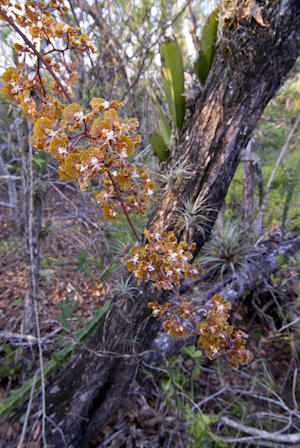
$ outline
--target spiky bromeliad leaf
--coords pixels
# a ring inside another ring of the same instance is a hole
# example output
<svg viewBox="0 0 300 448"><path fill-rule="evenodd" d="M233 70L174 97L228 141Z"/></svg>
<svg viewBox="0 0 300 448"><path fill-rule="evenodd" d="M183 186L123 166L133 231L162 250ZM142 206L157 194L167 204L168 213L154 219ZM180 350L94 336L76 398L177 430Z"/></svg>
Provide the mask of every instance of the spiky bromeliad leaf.
<svg viewBox="0 0 300 448"><path fill-rule="evenodd" d="M201 41L201 49L199 53L199 57L195 63L194 68L198 78L202 85L204 85L208 75L214 58L216 41L218 25L218 16L220 11L220 7L217 7L208 17L204 27L203 33Z"/></svg>
<svg viewBox="0 0 300 448"><path fill-rule="evenodd" d="M152 145L154 149L156 154L160 159L164 161L168 159L169 153L167 150L167 146L164 139L161 134L157 131L156 130L156 134L155 134L150 138L150 142Z"/></svg>
<svg viewBox="0 0 300 448"><path fill-rule="evenodd" d="M170 38L166 38L164 43L161 44L160 48L163 76L163 85L169 109L174 125L175 129L177 128L181 129L184 121L185 109L185 99L182 95L184 92L184 70L182 56L180 47L177 41Z"/></svg>

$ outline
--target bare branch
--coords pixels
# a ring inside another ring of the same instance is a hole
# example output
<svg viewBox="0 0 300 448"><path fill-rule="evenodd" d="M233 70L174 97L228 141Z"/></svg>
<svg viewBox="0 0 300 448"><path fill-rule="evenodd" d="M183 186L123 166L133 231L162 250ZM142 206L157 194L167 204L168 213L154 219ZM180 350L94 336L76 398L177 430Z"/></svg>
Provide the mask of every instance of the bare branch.
<svg viewBox="0 0 300 448"><path fill-rule="evenodd" d="M247 434L254 436L258 439L265 439L269 441L275 442L290 443L294 444L300 442L300 433L288 434L271 433L266 431L251 427L247 426L243 424L230 419L227 417L220 417L220 421L225 425Z"/></svg>

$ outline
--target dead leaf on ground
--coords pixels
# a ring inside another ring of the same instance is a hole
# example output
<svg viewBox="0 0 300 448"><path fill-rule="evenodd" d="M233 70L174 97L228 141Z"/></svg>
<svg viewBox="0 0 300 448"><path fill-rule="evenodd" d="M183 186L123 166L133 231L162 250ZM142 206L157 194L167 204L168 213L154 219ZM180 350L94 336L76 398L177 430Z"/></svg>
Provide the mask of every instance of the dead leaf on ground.
<svg viewBox="0 0 300 448"><path fill-rule="evenodd" d="M14 430L18 432L20 429L20 423L16 421L17 422L14 422L12 426L13 426Z"/></svg>
<svg viewBox="0 0 300 448"><path fill-rule="evenodd" d="M38 443L34 442L30 442L28 445L28 448L40 448L41 446L41 442L39 441Z"/></svg>
<svg viewBox="0 0 300 448"><path fill-rule="evenodd" d="M41 424L39 421L33 433L33 440L36 440L38 437L40 432Z"/></svg>
<svg viewBox="0 0 300 448"><path fill-rule="evenodd" d="M11 426L9 426L7 430L6 435L7 438L11 437L13 431L13 427Z"/></svg>
<svg viewBox="0 0 300 448"><path fill-rule="evenodd" d="M5 437L8 429L10 425L9 426L9 422L5 421L6 422L1 422L0 425L0 437Z"/></svg>

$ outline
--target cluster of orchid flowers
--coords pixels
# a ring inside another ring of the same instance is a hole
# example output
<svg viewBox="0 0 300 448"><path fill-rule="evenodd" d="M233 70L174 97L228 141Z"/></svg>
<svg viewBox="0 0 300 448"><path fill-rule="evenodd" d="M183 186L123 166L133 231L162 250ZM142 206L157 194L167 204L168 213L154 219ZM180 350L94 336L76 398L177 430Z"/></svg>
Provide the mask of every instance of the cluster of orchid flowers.
<svg viewBox="0 0 300 448"><path fill-rule="evenodd" d="M199 267L199 262L193 265L188 262L193 258L191 251L195 250L197 244L193 243L190 245L183 241L178 243L176 237L172 231L162 234L160 232L150 233L146 228L144 234L148 242L144 247L138 246L134 246L130 249L130 253L120 261L124 264L127 264L127 269L135 274L138 279L138 285L143 279L146 281L154 281L153 285L159 289L163 288L170 291L174 286L180 286L180 280L186 279L192 276L196 280L202 271Z"/></svg>
<svg viewBox="0 0 300 448"><path fill-rule="evenodd" d="M205 351L205 355L210 359L213 360L225 354L228 356L228 364L236 370L240 364L244 365L253 359L252 353L245 348L246 338L249 336L240 330L233 333L233 327L228 324L229 313L227 313L231 308L231 304L219 295L215 295L206 306L194 307L192 302L181 301L180 305L169 302L162 306L156 302L149 302L148 307L152 309L152 315L160 320L164 314L165 319L163 324L164 332L169 334L175 338L187 338L189 333L195 333L200 336L197 345ZM196 323L195 328L191 325L197 320L195 316L206 319Z"/></svg>
<svg viewBox="0 0 300 448"><path fill-rule="evenodd" d="M96 52L88 36L64 23L57 23L51 12L65 13L68 9L63 4L63 0L51 0L47 8L44 2L27 1L22 5L5 0L0 0L0 19L8 21L24 40L24 45L14 44L19 56L26 53L37 58L37 64L28 70L23 61L17 68L9 67L3 75L4 86L2 90L7 100L19 105L25 117L34 123L31 144L39 151L49 152L57 161L60 178L66 181L75 181L84 191L93 177L99 179L100 191L95 192L95 197L101 208L106 219L111 220L124 213L138 238L128 214L133 212L143 214L147 208L147 199L153 200L154 185L149 176L147 167L134 165L128 160L142 139L134 133L139 124L135 118L124 124L118 114L118 108L124 104L114 101L109 102L102 98L93 98L90 102L90 110L84 112L81 106L72 101L68 87L78 82L77 60L67 64L63 53L69 48L81 52ZM143 246L141 242L130 249L129 254L121 260L138 279L138 283L151 280L158 289L172 290L179 300L177 304L168 303L164 305L153 302L148 303L154 317L160 319L164 315L164 331L177 338L182 337L186 338L197 315L206 319L195 326L199 339L198 344L211 360L226 352L229 358L229 364L235 368L251 359L252 355L245 347L246 334L240 331L234 333L228 322L230 303L219 296L214 296L208 305L195 308L192 303L184 301L173 287L179 287L182 280L191 277L196 280L202 271L198 264L190 264L196 245L178 241L173 232L162 234L158 232L150 233L147 229L143 232L148 242ZM41 54L37 51L36 39L45 38L51 45L51 50ZM61 53L67 79L64 85L55 73L61 74L61 66L52 57ZM54 47L52 38L63 38L66 47L62 50ZM45 67L55 80L50 84L40 73ZM32 37L32 43L19 29L24 27ZM62 103L66 98L70 103L67 107Z"/></svg>
<svg viewBox="0 0 300 448"><path fill-rule="evenodd" d="M142 165L138 167L127 161L141 141L140 135L133 134L139 124L136 119L131 119L125 124L118 115L118 108L124 104L114 101L109 102L102 98L93 98L90 102L91 109L84 113L81 106L73 102L65 107L61 100L69 95L68 86L77 82L77 61L67 65L64 57L65 69L70 74L65 86L55 80L50 88L52 94L46 94L46 80L40 76L40 58L34 69L26 71L24 62L17 68L9 67L3 75L4 85L2 90L6 98L20 106L24 115L35 123L31 143L38 151L50 152L59 164L58 172L62 180L77 182L82 190L86 189L92 178L99 178L99 190L95 192L95 197L101 208L106 219L119 219L119 215L133 212L143 214L147 208L147 199L154 200L153 195L154 183L149 179L148 169ZM14 13L10 13L18 25L27 28L33 39L44 37L50 42L51 37L65 38L66 47L63 51L53 49L41 56L53 72L61 73L59 64L52 61L49 55L53 51L64 52L67 48L82 52L95 51L87 35L78 35L78 31L66 24L58 24L42 2L38 4L27 0L23 8L17 4L13 5L7 0L0 0L1 8L6 12L11 12L12 5ZM35 49L25 41L25 45L15 44L15 47L20 54L27 52L35 56ZM51 1L50 8L59 12L66 12L61 0Z"/></svg>
<svg viewBox="0 0 300 448"><path fill-rule="evenodd" d="M150 180L147 168L143 166L138 167L127 160L133 154L135 147L139 145L141 139L139 135L133 134L139 123L136 119L131 119L126 123L122 124L122 120L118 115L117 110L123 104L116 101L109 102L101 98L94 98L90 101L91 109L85 114L79 104L73 103L63 109L63 119L58 123L56 119L43 118L36 121L33 129L34 133L31 142L39 150L43 150L50 153L58 162L59 166L58 171L61 179L68 181L76 181L82 190L86 189L91 179L103 174L100 186L101 190L95 193L96 200L100 205L106 219L114 219L120 214L133 212L143 214L147 208L147 199L153 200L153 192L154 184ZM116 192L115 185L122 196L122 204ZM82 140L89 145L85 148L78 143ZM98 115L104 113L103 117ZM81 128L81 132L76 132Z"/></svg>
<svg viewBox="0 0 300 448"><path fill-rule="evenodd" d="M212 360L226 353L229 360L229 364L237 370L239 363L245 364L254 357L245 347L247 335L240 331L233 333L233 328L228 323L229 316L228 312L231 308L231 304L219 295L215 295L206 306L195 307L192 302L185 301L176 293L179 302L174 304L170 302L162 305L157 302L149 302L148 307L152 309L152 315L159 320L164 317L163 327L165 332L176 338L182 337L186 338L190 332L195 332L199 335L198 346L204 350L207 357ZM158 232L151 233L146 229L144 234L148 242L143 247L140 245L131 247L129 254L122 259L122 263L127 264L127 269L138 278L138 285L143 280L147 281L151 280L158 289L172 290L174 286L180 286L180 281L192 277L196 281L202 271L199 267L199 263L192 264L188 263L193 257L192 252L196 246L194 242L189 246L185 241L178 242L173 232L163 233ZM197 317L206 319L196 323L195 331L193 325Z"/></svg>

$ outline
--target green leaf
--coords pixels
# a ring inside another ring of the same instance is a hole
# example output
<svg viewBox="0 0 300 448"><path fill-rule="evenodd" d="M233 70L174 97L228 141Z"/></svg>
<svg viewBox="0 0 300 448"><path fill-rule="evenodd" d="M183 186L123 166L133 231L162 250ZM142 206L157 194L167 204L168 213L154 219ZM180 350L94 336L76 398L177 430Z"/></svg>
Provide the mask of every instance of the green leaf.
<svg viewBox="0 0 300 448"><path fill-rule="evenodd" d="M11 169L15 169L15 167L13 165L9 164L5 164L5 166L7 170Z"/></svg>
<svg viewBox="0 0 300 448"><path fill-rule="evenodd" d="M12 353L13 353L13 351L7 344L3 344L2 346L2 350L4 351L6 355L8 355Z"/></svg>
<svg viewBox="0 0 300 448"><path fill-rule="evenodd" d="M198 366L192 369L192 374L194 378L198 379L200 375L201 371L200 367Z"/></svg>
<svg viewBox="0 0 300 448"><path fill-rule="evenodd" d="M80 250L78 254L77 253L76 257L80 263L82 263L86 261L88 257L88 253L85 251Z"/></svg>
<svg viewBox="0 0 300 448"><path fill-rule="evenodd" d="M61 344L65 342L67 340L62 336L60 337L59 337L54 346L54 347Z"/></svg>
<svg viewBox="0 0 300 448"><path fill-rule="evenodd" d="M32 361L29 361L26 367L26 371L29 372L31 370L32 366Z"/></svg>
<svg viewBox="0 0 300 448"><path fill-rule="evenodd" d="M279 277L275 277L273 273L272 275L271 273L270 278L273 283L278 283L280 279Z"/></svg>
<svg viewBox="0 0 300 448"><path fill-rule="evenodd" d="M42 260L41 265L41 266L45 267L43 266L50 266L51 264L51 259L46 255L44 259Z"/></svg>
<svg viewBox="0 0 300 448"><path fill-rule="evenodd" d="M166 145L170 145L171 131L171 127L166 116L165 115L162 110L156 96L154 92L150 89L151 95L158 109L159 114L162 121L160 123L161 128L164 141Z"/></svg>
<svg viewBox="0 0 300 448"><path fill-rule="evenodd" d="M66 365L67 359L62 358L56 355L57 354L52 354L51 358L61 367L64 367Z"/></svg>
<svg viewBox="0 0 300 448"><path fill-rule="evenodd" d="M62 307L62 311L64 315L68 318L72 318L73 317L73 313L70 305L66 305Z"/></svg>
<svg viewBox="0 0 300 448"><path fill-rule="evenodd" d="M86 343L90 336L97 328L102 319L105 315L109 307L110 303L111 302L106 302L101 309L96 311L93 316L89 321L85 323L84 327L76 333L76 336L78 340L84 343Z"/></svg>
<svg viewBox="0 0 300 448"><path fill-rule="evenodd" d="M192 356L194 358L198 358L202 357L202 351L200 350L196 350Z"/></svg>
<svg viewBox="0 0 300 448"><path fill-rule="evenodd" d="M85 323L81 316L80 316L76 314L74 316L78 321L80 324L84 325Z"/></svg>
<svg viewBox="0 0 300 448"><path fill-rule="evenodd" d="M47 160L48 156L46 152L42 151L41 150L37 156L33 156L32 159L35 165L35 168L37 172L42 172L45 168L47 164Z"/></svg>
<svg viewBox="0 0 300 448"><path fill-rule="evenodd" d="M182 350L182 352L190 356L194 356L193 355L196 349L195 346L183 346L181 350Z"/></svg>
<svg viewBox="0 0 300 448"><path fill-rule="evenodd" d="M91 269L87 266L84 267L84 270L88 276L89 275L91 274Z"/></svg>
<svg viewBox="0 0 300 448"><path fill-rule="evenodd" d="M204 85L209 72L210 67L208 65L205 55L201 49L199 53L199 58L195 61L194 65L194 69L199 80L202 85Z"/></svg>
<svg viewBox="0 0 300 448"><path fill-rule="evenodd" d="M55 316L55 320L63 325L65 328L70 329L70 325L62 315L59 314Z"/></svg>
<svg viewBox="0 0 300 448"><path fill-rule="evenodd" d="M202 85L204 85L208 75L214 58L218 25L218 16L220 11L220 7L217 7L208 17L204 27L203 33L201 41L201 49L199 53L199 59L194 63L194 68L198 78Z"/></svg>
<svg viewBox="0 0 300 448"><path fill-rule="evenodd" d="M182 347L182 352L193 358L200 358L202 355L202 351L200 350L195 350L197 349L193 346Z"/></svg>
<svg viewBox="0 0 300 448"><path fill-rule="evenodd" d="M285 259L284 255L282 252L277 258L277 263L281 265L284 263Z"/></svg>
<svg viewBox="0 0 300 448"><path fill-rule="evenodd" d="M75 290L71 290L66 296L66 301L68 301L68 303L73 300L76 292Z"/></svg>
<svg viewBox="0 0 300 448"><path fill-rule="evenodd" d="M206 424L204 425L209 425L210 423L210 417L208 415L204 414L203 414L202 418L204 423Z"/></svg>
<svg viewBox="0 0 300 448"><path fill-rule="evenodd" d="M167 160L169 155L169 152L167 151L167 147L165 142L162 136L156 130L156 134L155 134L150 138L150 142L152 145L154 149L157 156L162 160Z"/></svg>
<svg viewBox="0 0 300 448"><path fill-rule="evenodd" d="M22 304L22 298L20 298L16 300L11 303L12 306L16 306L20 304L21 302Z"/></svg>
<svg viewBox="0 0 300 448"><path fill-rule="evenodd" d="M177 128L181 129L184 121L185 109L185 97L181 95L184 93L184 70L182 56L180 47L177 41L170 38L166 38L164 43L161 44L160 48L163 76L163 85L169 109L174 125L175 129Z"/></svg>
<svg viewBox="0 0 300 448"><path fill-rule="evenodd" d="M207 61L211 64L214 56L218 25L219 19L218 21L218 16L220 11L220 7L216 7L208 17L203 31L201 42L201 48L205 54Z"/></svg>

